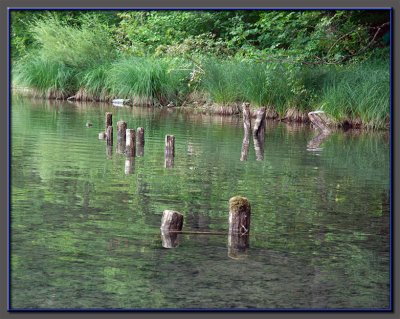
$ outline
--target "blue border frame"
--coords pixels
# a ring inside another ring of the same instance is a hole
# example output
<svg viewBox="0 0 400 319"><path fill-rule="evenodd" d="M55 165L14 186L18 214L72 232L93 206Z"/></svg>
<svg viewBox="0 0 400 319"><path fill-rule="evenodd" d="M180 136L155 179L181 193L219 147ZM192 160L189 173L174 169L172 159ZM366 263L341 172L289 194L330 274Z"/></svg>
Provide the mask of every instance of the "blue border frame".
<svg viewBox="0 0 400 319"><path fill-rule="evenodd" d="M44 8L22 7L18 8L8 7L7 22L7 60L8 72L7 93L8 91L7 102L8 107L7 114L7 130L8 134L7 145L8 152L7 163L7 196L8 200L7 225L7 265L8 269L7 284L7 311L16 313L19 312L23 313L30 312L34 313L41 312L47 313L52 312L152 312L263 312L286 312L290 313L297 312L301 313L306 312L314 313L317 312L360 313L381 312L385 313L394 311L393 304L393 295L394 291L393 282L393 224L394 220L393 211L393 181L392 176L393 152L392 148L393 144L393 63L393 7L351 7L339 8L335 7L313 8L298 7L286 8L281 7L273 8L265 8L261 7L251 8L197 7L164 8L158 7L123 7L119 8L97 7L68 8L50 7ZM239 309L223 308L162 308L148 309L144 308L110 309L96 308L80 309L68 308L54 309L50 308L30 309L13 309L11 306L10 281L11 265L11 194L10 190L11 172L10 164L11 152L11 89L10 84L11 76L10 49L11 51L10 35L11 11L48 11L46 10L63 11L120 11L125 10L150 11L229 11L242 10L249 11L253 10L276 11L316 11L337 10L350 11L354 10L377 11L390 11L390 124L389 130L390 138L390 206L390 242L389 289L390 293L389 308L333 308L325 309L321 308L313 309L281 308L274 309L262 308Z"/></svg>

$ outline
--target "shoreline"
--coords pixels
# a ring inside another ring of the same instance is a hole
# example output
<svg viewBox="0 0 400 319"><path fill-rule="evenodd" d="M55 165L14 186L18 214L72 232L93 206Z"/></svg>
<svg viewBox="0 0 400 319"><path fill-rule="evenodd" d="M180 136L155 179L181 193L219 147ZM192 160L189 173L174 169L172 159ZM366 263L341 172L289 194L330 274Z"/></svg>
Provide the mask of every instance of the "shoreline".
<svg viewBox="0 0 400 319"><path fill-rule="evenodd" d="M124 107L143 107L152 108L190 111L194 113L209 115L232 116L242 116L242 104L246 102L236 102L227 104L223 104L206 101L203 96L196 98L190 98L186 100L180 105L166 106L154 104L138 99L133 99L132 105L124 105ZM72 103L76 102L81 103L103 103L112 105L112 100L117 97L109 97L104 99L100 98L92 98L87 95L85 96L79 93L67 98L61 98L54 96L44 97L29 87L10 87L11 94L28 98L42 100L64 101ZM311 124L307 111L302 111L294 107L288 108L285 114L281 115L271 106L264 106L266 109L266 119L278 122L305 124ZM327 114L331 121L329 128L342 130L357 129L368 131L390 131L390 120L387 121L385 128L377 128L371 129L364 124L360 118L347 118L340 121L334 119ZM257 110L262 106L251 106L250 111L250 116L255 119Z"/></svg>

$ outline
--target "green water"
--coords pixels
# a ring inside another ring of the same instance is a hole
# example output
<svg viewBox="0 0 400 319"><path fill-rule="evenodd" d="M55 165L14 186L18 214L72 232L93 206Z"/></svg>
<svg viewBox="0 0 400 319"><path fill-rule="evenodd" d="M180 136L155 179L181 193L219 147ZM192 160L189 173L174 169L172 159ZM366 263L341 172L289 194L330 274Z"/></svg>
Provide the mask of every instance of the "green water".
<svg viewBox="0 0 400 319"><path fill-rule="evenodd" d="M100 308L125 309L204 308L323 309L388 308L390 296L389 255L390 240L389 191L390 182L388 133L337 132L333 134L321 144L318 151L307 151L307 144L316 134L306 126L267 123L262 161L258 161L251 141L247 161L240 161L243 131L240 118L199 115L176 111L141 108L116 108L109 105L88 105L13 98L11 114L11 295L12 309L38 308L55 309ZM185 217L184 230L191 231L223 232L227 230L229 198L236 195L247 196L252 206L250 247L238 260L228 256L227 235L180 235L178 248L163 249L159 230L163 209L179 210ZM117 153L115 124L120 119L126 120L129 128L144 127L146 141L143 156L135 158L133 163L126 163L125 155ZM97 134L104 129L104 114L108 111L113 112L114 142L111 152ZM174 167L164 168L164 137L168 133L176 136ZM94 124L89 129L85 125L87 121Z"/></svg>

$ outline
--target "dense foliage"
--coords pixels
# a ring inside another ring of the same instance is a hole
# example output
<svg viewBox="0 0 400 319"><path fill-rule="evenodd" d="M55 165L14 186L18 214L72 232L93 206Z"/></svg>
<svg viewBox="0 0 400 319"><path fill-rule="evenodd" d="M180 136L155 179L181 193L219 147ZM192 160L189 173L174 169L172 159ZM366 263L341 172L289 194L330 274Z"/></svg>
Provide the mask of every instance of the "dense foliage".
<svg viewBox="0 0 400 319"><path fill-rule="evenodd" d="M179 105L193 92L199 92L212 103L228 104L235 102L249 101L254 105L272 106L282 117L290 107L306 112L324 106L340 122L347 118L361 118L368 127L384 127L387 123L389 112L389 33L390 23L389 10L311 10L307 11L271 10L132 11L11 11L11 54L14 65L13 71L15 83L32 88L40 95L55 98L64 98L74 95L87 99L106 100L116 96L132 97L155 104L163 105L171 101ZM376 77L367 77L361 86L357 77L366 75L370 70Z"/></svg>

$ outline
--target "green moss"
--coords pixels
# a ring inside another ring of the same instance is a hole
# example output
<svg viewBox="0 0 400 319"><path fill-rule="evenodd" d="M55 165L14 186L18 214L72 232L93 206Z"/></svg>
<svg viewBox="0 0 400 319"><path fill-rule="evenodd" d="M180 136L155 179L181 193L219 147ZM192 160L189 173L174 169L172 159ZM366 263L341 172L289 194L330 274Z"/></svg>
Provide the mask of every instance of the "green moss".
<svg viewBox="0 0 400 319"><path fill-rule="evenodd" d="M236 197L233 197L229 200L230 210L233 213L237 213L241 211L246 211L251 209L250 204L247 198L239 196L234 196Z"/></svg>

